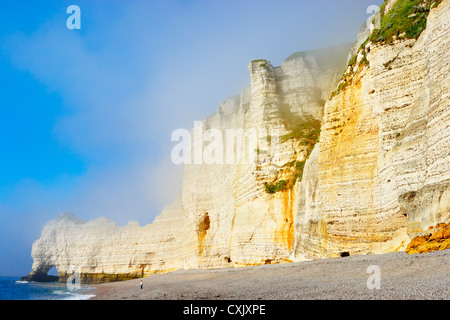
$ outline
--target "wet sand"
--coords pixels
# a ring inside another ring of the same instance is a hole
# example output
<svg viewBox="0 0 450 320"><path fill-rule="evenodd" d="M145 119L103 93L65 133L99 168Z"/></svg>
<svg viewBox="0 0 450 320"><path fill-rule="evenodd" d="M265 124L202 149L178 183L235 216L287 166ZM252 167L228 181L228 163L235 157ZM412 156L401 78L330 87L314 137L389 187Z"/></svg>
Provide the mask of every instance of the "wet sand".
<svg viewBox="0 0 450 320"><path fill-rule="evenodd" d="M139 289L141 279L95 285L93 300L258 300L329 299L333 300L340 299L364 300L369 299L446 299L450 299L450 249L423 254L408 255L404 252L391 253L379 255L360 255L331 259L314 260L301 262L236 268L189 270L178 270L170 273L155 275L143 278L143 289ZM368 283L377 285L373 280L375 273L368 266L378 266L380 273L379 289L368 289Z"/></svg>

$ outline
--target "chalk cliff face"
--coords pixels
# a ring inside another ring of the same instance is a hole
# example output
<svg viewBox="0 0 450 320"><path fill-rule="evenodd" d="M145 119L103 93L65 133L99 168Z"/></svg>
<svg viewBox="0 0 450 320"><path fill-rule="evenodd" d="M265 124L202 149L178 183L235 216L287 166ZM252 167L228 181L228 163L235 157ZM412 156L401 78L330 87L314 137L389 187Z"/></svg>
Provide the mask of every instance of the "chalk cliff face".
<svg viewBox="0 0 450 320"><path fill-rule="evenodd" d="M256 161L243 160L237 163L226 161L227 149L223 150L225 164L186 164L183 182L182 210L186 216L186 233L183 245L183 256L185 267L189 268L260 264L269 262L292 261L291 252L294 239L294 204L295 184L281 192L268 193L265 184L275 185L279 181L289 181L295 178L295 165L284 173L282 168L288 164L304 163L311 145L302 145L304 139L288 138L298 125L294 120L300 123L318 123L323 116L323 106L326 98L331 93L344 69L349 46L342 46L329 49L293 54L279 67L273 67L267 60L254 60L249 65L251 84L239 97L227 101L219 108L218 113L202 121L203 132L213 129L219 130L224 138L224 146L231 141L226 135L228 129L243 130L247 133L256 130L257 144L247 147L234 146L236 150L243 152L245 158L252 150L257 149ZM275 139L280 147L274 152ZM199 155L193 149L193 158Z"/></svg>
<svg viewBox="0 0 450 320"><path fill-rule="evenodd" d="M317 193L321 208L321 224L326 226L326 245L319 252L326 255L346 251L357 253L375 253L403 249L411 237L426 233L428 228L450 220L450 151L449 147L450 138L449 79L450 63L449 45L450 31L448 27L449 1L443 1L437 9L431 11L426 29L417 41L412 39L397 41L387 46L368 43L365 48L370 67L361 69L347 88L327 102L321 135L321 148L318 157L318 184Z"/></svg>
<svg viewBox="0 0 450 320"><path fill-rule="evenodd" d="M55 280L46 276L47 272L51 267L56 266L59 278L62 281L75 272L79 272L83 281L93 283L98 282L131 279L164 271L168 271L183 268L180 257L183 228L182 219L179 215L178 204L176 203L165 208L161 215L157 217L153 223L143 227L132 221L125 227L120 227L110 219L100 218L87 222L81 220L71 213L64 213L44 227L41 237L33 244L32 255L34 261L31 273L23 279L40 281Z"/></svg>
<svg viewBox="0 0 450 320"><path fill-rule="evenodd" d="M438 8L431 10L426 28L417 41L413 39L395 41L389 45L378 45L368 42L364 47L370 67L355 65L357 72L346 88L326 102L319 146L311 158L311 174L305 176L299 188L297 219L297 239L296 254L311 257L336 256L343 252L358 253L377 253L403 250L412 237L428 235L430 227L450 221L450 156L449 141L450 137L449 78L449 1L443 1ZM387 3L392 7L392 1Z"/></svg>
<svg viewBox="0 0 450 320"><path fill-rule="evenodd" d="M47 224L32 249L34 263L28 279L42 279L52 266L56 266L62 280L78 269L87 281L105 281L132 278L183 268L208 268L284 262L338 256L344 254L368 254L404 250L414 237L427 237L431 227L450 222L450 94L449 86L450 58L450 0L446 0L430 10L426 27L418 39L396 39L389 44L358 41L363 47L345 71L350 45L293 54L279 67L274 67L267 60L254 60L249 65L251 85L239 95L224 102L215 114L201 121L190 133L204 137L201 144L191 143L190 161L185 167L182 197L163 211L152 224L142 227L133 222L122 228L104 217L86 223L67 213ZM245 133L256 133L256 138L241 145L237 143L239 130ZM395 1L387 1L384 11L395 8Z"/></svg>

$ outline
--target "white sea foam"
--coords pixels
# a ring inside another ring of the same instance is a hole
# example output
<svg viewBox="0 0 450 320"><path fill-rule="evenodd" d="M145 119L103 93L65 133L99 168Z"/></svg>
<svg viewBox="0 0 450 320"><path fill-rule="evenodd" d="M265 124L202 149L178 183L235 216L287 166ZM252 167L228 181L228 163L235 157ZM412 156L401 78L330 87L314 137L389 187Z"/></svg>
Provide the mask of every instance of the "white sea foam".
<svg viewBox="0 0 450 320"><path fill-rule="evenodd" d="M94 294L75 294L71 296L69 296L63 299L64 300L87 300L95 296Z"/></svg>
<svg viewBox="0 0 450 320"><path fill-rule="evenodd" d="M22 284L26 284L29 282L27 281L22 281L19 280L15 281L15 283Z"/></svg>
<svg viewBox="0 0 450 320"><path fill-rule="evenodd" d="M61 300L87 300L95 296L96 295L90 294L84 294L78 291L72 291L58 290L54 290L53 293L61 296Z"/></svg>

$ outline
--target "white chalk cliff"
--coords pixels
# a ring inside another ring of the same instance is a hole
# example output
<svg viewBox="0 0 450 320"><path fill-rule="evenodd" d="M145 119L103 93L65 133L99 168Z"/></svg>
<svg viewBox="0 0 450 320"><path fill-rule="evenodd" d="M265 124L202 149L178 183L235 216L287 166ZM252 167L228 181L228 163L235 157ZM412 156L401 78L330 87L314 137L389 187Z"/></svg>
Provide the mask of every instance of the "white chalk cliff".
<svg viewBox="0 0 450 320"><path fill-rule="evenodd" d="M76 270L81 272L82 278L90 282L126 279L185 268L214 268L297 261L338 256L342 254L372 254L404 250L413 237L425 234L430 227L450 221L450 0L431 1L425 28L417 39L399 34L387 43L382 39L378 41L360 41L353 49L355 59L349 59L350 45L298 53L291 56L280 67L273 67L268 60L254 60L249 65L251 85L220 105L217 112L201 122L201 131L216 129L225 136L228 129L264 129L267 133L257 138L257 145L237 148L257 150L257 161L227 162L224 148L223 163L185 164L182 195L176 202L166 207L153 223L142 227L133 222L122 228L105 218L85 222L67 213L48 223L32 247L33 267L28 279L42 280L52 266L56 266L61 280ZM385 1L383 16L388 16L401 1ZM192 147L192 159L202 159L207 149L206 142L201 150ZM279 140L279 147L275 152L270 148Z"/></svg>

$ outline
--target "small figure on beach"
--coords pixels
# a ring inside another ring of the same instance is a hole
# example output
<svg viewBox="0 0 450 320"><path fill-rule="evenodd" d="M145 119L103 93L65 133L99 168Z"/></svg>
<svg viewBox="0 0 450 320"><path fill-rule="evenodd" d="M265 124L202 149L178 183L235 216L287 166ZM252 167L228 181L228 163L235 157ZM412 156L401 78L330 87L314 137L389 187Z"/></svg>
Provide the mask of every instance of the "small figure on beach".
<svg viewBox="0 0 450 320"><path fill-rule="evenodd" d="M143 282L141 278L140 284L140 288L143 289Z"/></svg>

